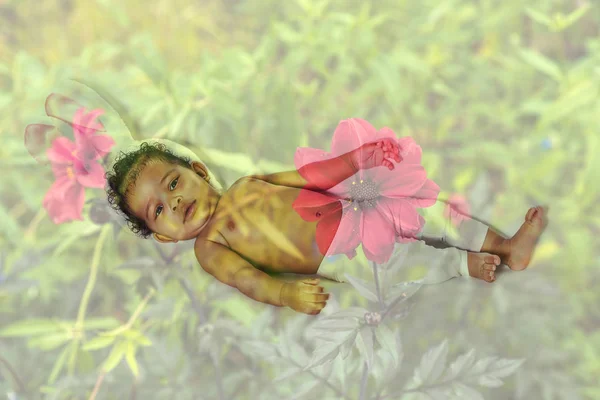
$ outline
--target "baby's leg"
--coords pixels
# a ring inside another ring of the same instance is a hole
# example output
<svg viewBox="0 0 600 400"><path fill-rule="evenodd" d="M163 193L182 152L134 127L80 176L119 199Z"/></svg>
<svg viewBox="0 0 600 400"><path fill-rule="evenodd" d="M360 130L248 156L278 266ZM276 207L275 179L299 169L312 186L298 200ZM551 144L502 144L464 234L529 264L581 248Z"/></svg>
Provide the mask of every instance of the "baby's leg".
<svg viewBox="0 0 600 400"><path fill-rule="evenodd" d="M433 261L424 283L440 283L453 277L464 276L470 276L490 282L494 282L496 266L500 264L501 260L500 252L504 249L504 238L485 224L467 215L454 212L448 213L446 203L439 201L433 206L419 211L424 217L426 222L416 238L436 249L429 250L423 246L423 250L428 253L427 258ZM448 247L441 250L440 247Z"/></svg>
<svg viewBox="0 0 600 400"><path fill-rule="evenodd" d="M495 231L486 224L481 222L466 214L454 212L447 214L442 211L446 208L445 202L439 201L433 206L425 209L420 209L424 215L426 222L417 238L424 241L430 245L442 244L473 252L490 253L499 256L502 263L517 271L525 269L528 265L533 255L534 250L540 236L547 224L547 207L538 206L530 208L524 218L524 223L513 237L507 238ZM437 216L437 225L432 222L432 216Z"/></svg>
<svg viewBox="0 0 600 400"><path fill-rule="evenodd" d="M399 244L396 247L405 246L409 246L410 253L414 254L407 268L414 264L426 267L426 274L421 283L430 284L436 284L441 283L453 278L462 276L482 279L488 282L493 282L495 279L495 270L501 259L496 255L488 253L480 253L470 252L457 248L450 247L444 248L437 248L434 246L428 246L424 240L411 243Z"/></svg>
<svg viewBox="0 0 600 400"><path fill-rule="evenodd" d="M489 245L485 243L489 228L487 225L465 214L458 216L454 213L446 214L446 203L439 201L432 206L427 208L418 209L419 213L424 217L425 223L421 230L416 236L417 239L425 241L428 245L436 247L439 246L445 247L449 246L472 252L489 251L490 249L484 249L484 244Z"/></svg>

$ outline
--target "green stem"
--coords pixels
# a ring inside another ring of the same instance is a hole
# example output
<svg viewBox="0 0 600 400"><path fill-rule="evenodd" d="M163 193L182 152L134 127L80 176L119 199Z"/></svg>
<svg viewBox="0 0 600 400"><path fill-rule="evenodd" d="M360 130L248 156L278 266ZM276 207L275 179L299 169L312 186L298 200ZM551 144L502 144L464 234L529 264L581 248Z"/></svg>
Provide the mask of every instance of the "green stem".
<svg viewBox="0 0 600 400"><path fill-rule="evenodd" d="M101 252L102 248L107 237L111 230L111 224L104 225L96 242L88 282L84 291L78 312L77 320L74 326L73 330L76 335L75 338L71 344L72 348L68 363L68 375L72 377L74 370L77 356L82 336L77 333L83 333L83 324L84 322L86 309L93 289L95 285Z"/></svg>
<svg viewBox="0 0 600 400"><path fill-rule="evenodd" d="M102 227L102 230L94 248L94 254L92 260L92 267L90 271L90 276L83 292L83 296L79 305L79 310L77 313L77 320L73 329L74 333L76 334L75 338L71 344L72 348L69 358L68 371L69 376L73 375L75 367L75 362L79 348L79 344L81 341L81 337L78 333L83 333L83 322L85 319L85 312L96 283L96 277L98 274L98 266L100 263L100 255L107 237L111 230L111 224L107 224Z"/></svg>
<svg viewBox="0 0 600 400"><path fill-rule="evenodd" d="M83 328L83 324L88 303L95 284L97 275L101 252L106 239L111 230L111 224L105 224L102 229L95 246L90 273L87 285L86 285L78 313L75 329L80 330Z"/></svg>
<svg viewBox="0 0 600 400"><path fill-rule="evenodd" d="M90 271L90 276L79 305L79 310L77 313L77 321L75 324L75 329L79 329L83 328L83 321L85 318L85 312L93 290L96 283L96 277L98 274L98 266L100 263L100 255L105 242L111 229L111 225L106 223L102 228L94 249L94 255L92 259L92 267Z"/></svg>

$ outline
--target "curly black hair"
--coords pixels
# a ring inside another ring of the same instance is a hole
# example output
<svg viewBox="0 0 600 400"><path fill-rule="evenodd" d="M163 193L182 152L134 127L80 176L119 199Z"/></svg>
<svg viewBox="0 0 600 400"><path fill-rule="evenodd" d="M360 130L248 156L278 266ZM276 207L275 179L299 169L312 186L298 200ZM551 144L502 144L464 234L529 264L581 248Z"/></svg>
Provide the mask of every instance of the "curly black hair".
<svg viewBox="0 0 600 400"><path fill-rule="evenodd" d="M108 185L106 191L111 208L123 215L131 231L135 234L143 238L148 238L152 232L148 227L145 221L135 216L127 202L127 198L139 175L149 161L161 161L183 166L191 169L190 159L186 157L180 157L171 152L164 144L143 142L137 150L126 153L120 152L114 163L112 171L107 172L105 175Z"/></svg>

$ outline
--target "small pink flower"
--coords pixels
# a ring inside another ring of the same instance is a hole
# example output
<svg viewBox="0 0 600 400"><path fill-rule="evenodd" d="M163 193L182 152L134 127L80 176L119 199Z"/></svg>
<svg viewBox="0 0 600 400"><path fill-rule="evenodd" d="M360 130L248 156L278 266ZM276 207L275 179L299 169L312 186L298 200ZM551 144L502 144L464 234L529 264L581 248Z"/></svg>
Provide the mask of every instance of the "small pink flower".
<svg viewBox="0 0 600 400"><path fill-rule="evenodd" d="M84 107L80 107L76 112L72 122L74 137L78 146L75 155L84 162L98 159L103 157L108 154L115 143L113 139L107 135L96 134L96 132L104 129L102 124L96 119L105 112L101 109L95 109L86 114Z"/></svg>
<svg viewBox="0 0 600 400"><path fill-rule="evenodd" d="M385 263L390 257L396 242L400 243L416 241L415 235L420 231L425 221L415 209L429 207L435 204L440 188L432 181L427 179L425 171L421 164L421 150L411 137L397 138L392 130L386 127L378 131L366 121L358 118L352 118L340 122L334 133L331 154L319 149L307 148L298 148L295 157L295 165L299 173L304 165L337 157L354 150L367 143L388 137L396 140L404 152L402 161L392 170L385 168L360 169L355 175L327 190L327 194L302 189L293 206L304 220L318 220L316 238L319 249L323 255L345 254L350 258L354 257L356 247L362 243L363 250L367 258L378 263Z"/></svg>
<svg viewBox="0 0 600 400"><path fill-rule="evenodd" d="M97 160L110 152L111 147L116 143L109 135L95 135L97 131L103 129L102 125L97 119L104 111L99 109L86 113L84 107L79 107L73 117L72 121L67 121L73 128L74 142L63 136L52 136L51 147L47 149L46 156L51 165L55 180L43 199L43 204L54 223L58 224L76 219L82 220L82 213L85 197L85 187L98 188L103 188L105 184L104 169ZM37 156L50 134L56 134L57 130L50 125L34 124L26 126L25 135L25 144L31 154L39 160ZM47 114L65 121L49 111L48 100L55 94L48 96L47 105ZM67 98L60 97L63 102L73 101Z"/></svg>
<svg viewBox="0 0 600 400"><path fill-rule="evenodd" d="M448 204L446 206L444 210L444 215L446 218L450 217L452 225L456 227L460 225L462 221L469 218L470 212L470 208L469 204L467 200L464 196L457 194L452 194L448 200Z"/></svg>
<svg viewBox="0 0 600 400"><path fill-rule="evenodd" d="M56 180L44 197L43 204L54 223L59 224L74 219L82 220L82 213L85 195L84 187L104 188L104 169L96 160L88 161L83 161L74 155L77 148L75 143L64 137L54 139L52 147L47 151L47 155L52 164L52 170Z"/></svg>

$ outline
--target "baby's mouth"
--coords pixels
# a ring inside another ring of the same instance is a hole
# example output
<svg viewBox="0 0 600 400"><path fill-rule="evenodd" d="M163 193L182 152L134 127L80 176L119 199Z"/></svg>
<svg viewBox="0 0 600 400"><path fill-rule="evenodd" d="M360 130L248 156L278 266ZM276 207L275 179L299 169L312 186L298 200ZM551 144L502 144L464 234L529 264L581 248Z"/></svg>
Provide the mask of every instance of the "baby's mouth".
<svg viewBox="0 0 600 400"><path fill-rule="evenodd" d="M196 200L195 200L187 206L184 216L184 221L185 223L193 212L194 211L194 207Z"/></svg>

